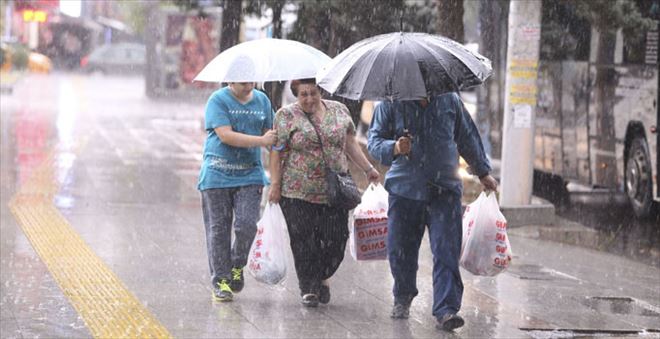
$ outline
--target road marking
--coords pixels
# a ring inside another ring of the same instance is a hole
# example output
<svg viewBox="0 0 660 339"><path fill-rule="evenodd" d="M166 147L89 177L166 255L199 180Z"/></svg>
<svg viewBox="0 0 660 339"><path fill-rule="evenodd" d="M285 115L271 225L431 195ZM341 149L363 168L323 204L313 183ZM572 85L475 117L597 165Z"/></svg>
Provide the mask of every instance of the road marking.
<svg viewBox="0 0 660 339"><path fill-rule="evenodd" d="M120 280L88 246L62 215L54 206L53 199L58 190L58 185L55 175L54 157L52 153L31 175L9 202L9 208L37 253L45 264L65 295L80 315L95 338L131 338L135 337L158 338L172 338L171 334L127 288Z"/></svg>

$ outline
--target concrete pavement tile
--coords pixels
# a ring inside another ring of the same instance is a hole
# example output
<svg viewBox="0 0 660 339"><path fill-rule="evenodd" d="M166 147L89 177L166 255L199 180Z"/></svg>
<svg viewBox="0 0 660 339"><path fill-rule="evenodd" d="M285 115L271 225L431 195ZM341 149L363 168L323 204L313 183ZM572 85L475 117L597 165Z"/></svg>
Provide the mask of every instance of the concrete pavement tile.
<svg viewBox="0 0 660 339"><path fill-rule="evenodd" d="M0 307L0 320L5 321L5 320L9 321L14 319L13 310L5 304L11 300L3 296L0 300L0 305L3 307Z"/></svg>
<svg viewBox="0 0 660 339"><path fill-rule="evenodd" d="M68 321L68 319L52 318L48 316L22 318L17 318L16 321L19 328L20 332L24 338L48 337L55 338L90 338L91 334L81 320L75 321Z"/></svg>
<svg viewBox="0 0 660 339"><path fill-rule="evenodd" d="M211 291L203 287L197 287L193 290L189 289L186 291L169 291L163 288L163 290L157 291L144 287L140 288L129 286L129 288L136 297L146 306L152 309L157 308L167 308L168 306L173 309L199 307L199 305L204 305L211 302Z"/></svg>
<svg viewBox="0 0 660 339"><path fill-rule="evenodd" d="M3 339L5 338L9 339L18 338L22 338L24 337L21 331L18 326L18 324L14 318L2 318L2 320L0 323L0 334Z"/></svg>
<svg viewBox="0 0 660 339"><path fill-rule="evenodd" d="M332 320L314 317L297 320L290 320L284 321L270 317L263 317L254 323L258 329L263 332L265 337L272 338L351 338L357 336L351 332L340 324Z"/></svg>
<svg viewBox="0 0 660 339"><path fill-rule="evenodd" d="M625 322L632 324L633 328L639 329L640 328L648 329L652 329L656 331L660 331L660 317L656 316L625 316Z"/></svg>
<svg viewBox="0 0 660 339"><path fill-rule="evenodd" d="M198 311L192 309L182 313L173 313L159 317L159 319L168 330L177 338L264 338L266 336L242 316L231 309L228 304L216 304Z"/></svg>
<svg viewBox="0 0 660 339"><path fill-rule="evenodd" d="M545 267L576 278L580 281L587 281L600 282L596 285L611 286L619 288L619 295L626 295L649 302L656 305L660 305L660 293L658 293L657 286L660 279L660 269L633 261L623 257L575 246L514 237L510 237L512 248L515 254L527 262L542 262Z"/></svg>

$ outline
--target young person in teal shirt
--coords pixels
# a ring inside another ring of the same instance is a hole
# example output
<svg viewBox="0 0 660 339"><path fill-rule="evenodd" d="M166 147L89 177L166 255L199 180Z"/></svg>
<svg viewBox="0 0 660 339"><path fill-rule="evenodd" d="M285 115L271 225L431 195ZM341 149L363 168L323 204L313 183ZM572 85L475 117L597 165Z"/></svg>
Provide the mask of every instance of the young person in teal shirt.
<svg viewBox="0 0 660 339"><path fill-rule="evenodd" d="M231 83L212 94L207 103L205 114L205 126L207 136L204 147L203 161L199 175L198 188L201 192L203 215L206 233L208 256L214 300L221 301L233 301L233 294L242 291L244 284L243 268L246 264L249 250L256 233L261 196L264 185L269 184L261 160L261 147L268 147L274 144L276 135L272 129L273 113L270 101L265 94L254 89L254 83ZM232 245L232 227L236 238Z"/></svg>

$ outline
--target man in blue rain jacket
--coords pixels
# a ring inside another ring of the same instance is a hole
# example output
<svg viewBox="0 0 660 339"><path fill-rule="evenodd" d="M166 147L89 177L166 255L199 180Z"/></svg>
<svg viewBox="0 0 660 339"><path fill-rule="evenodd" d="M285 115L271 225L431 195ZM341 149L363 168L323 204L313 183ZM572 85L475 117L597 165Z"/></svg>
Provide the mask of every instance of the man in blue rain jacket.
<svg viewBox="0 0 660 339"><path fill-rule="evenodd" d="M369 131L368 152L384 165L391 166L385 177L385 187L389 193L388 230L388 254L391 271L394 279L394 304L391 316L395 318L407 318L412 300L418 293L416 282L419 249L426 225L428 227L433 260L433 314L438 321L438 328L449 331L464 325L464 320L457 314L461 306L463 286L459 270L459 261L462 238L462 213L461 209L462 181L458 174L459 154L469 164L471 173L478 176L487 190L497 190L497 181L489 174L491 167L483 148L478 131L457 93L448 93L417 101L385 101L377 105Z"/></svg>

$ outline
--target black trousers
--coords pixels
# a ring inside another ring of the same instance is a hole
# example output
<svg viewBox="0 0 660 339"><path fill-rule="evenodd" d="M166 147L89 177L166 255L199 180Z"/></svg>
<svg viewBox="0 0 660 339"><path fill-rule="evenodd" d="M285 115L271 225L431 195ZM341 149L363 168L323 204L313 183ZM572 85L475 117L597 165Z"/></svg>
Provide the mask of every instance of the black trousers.
<svg viewBox="0 0 660 339"><path fill-rule="evenodd" d="M333 208L328 205L310 203L303 200L281 197L280 204L287 223L292 251L301 295L313 293L318 295L322 280L328 279L336 272L344 257L344 253L348 237L348 210Z"/></svg>

